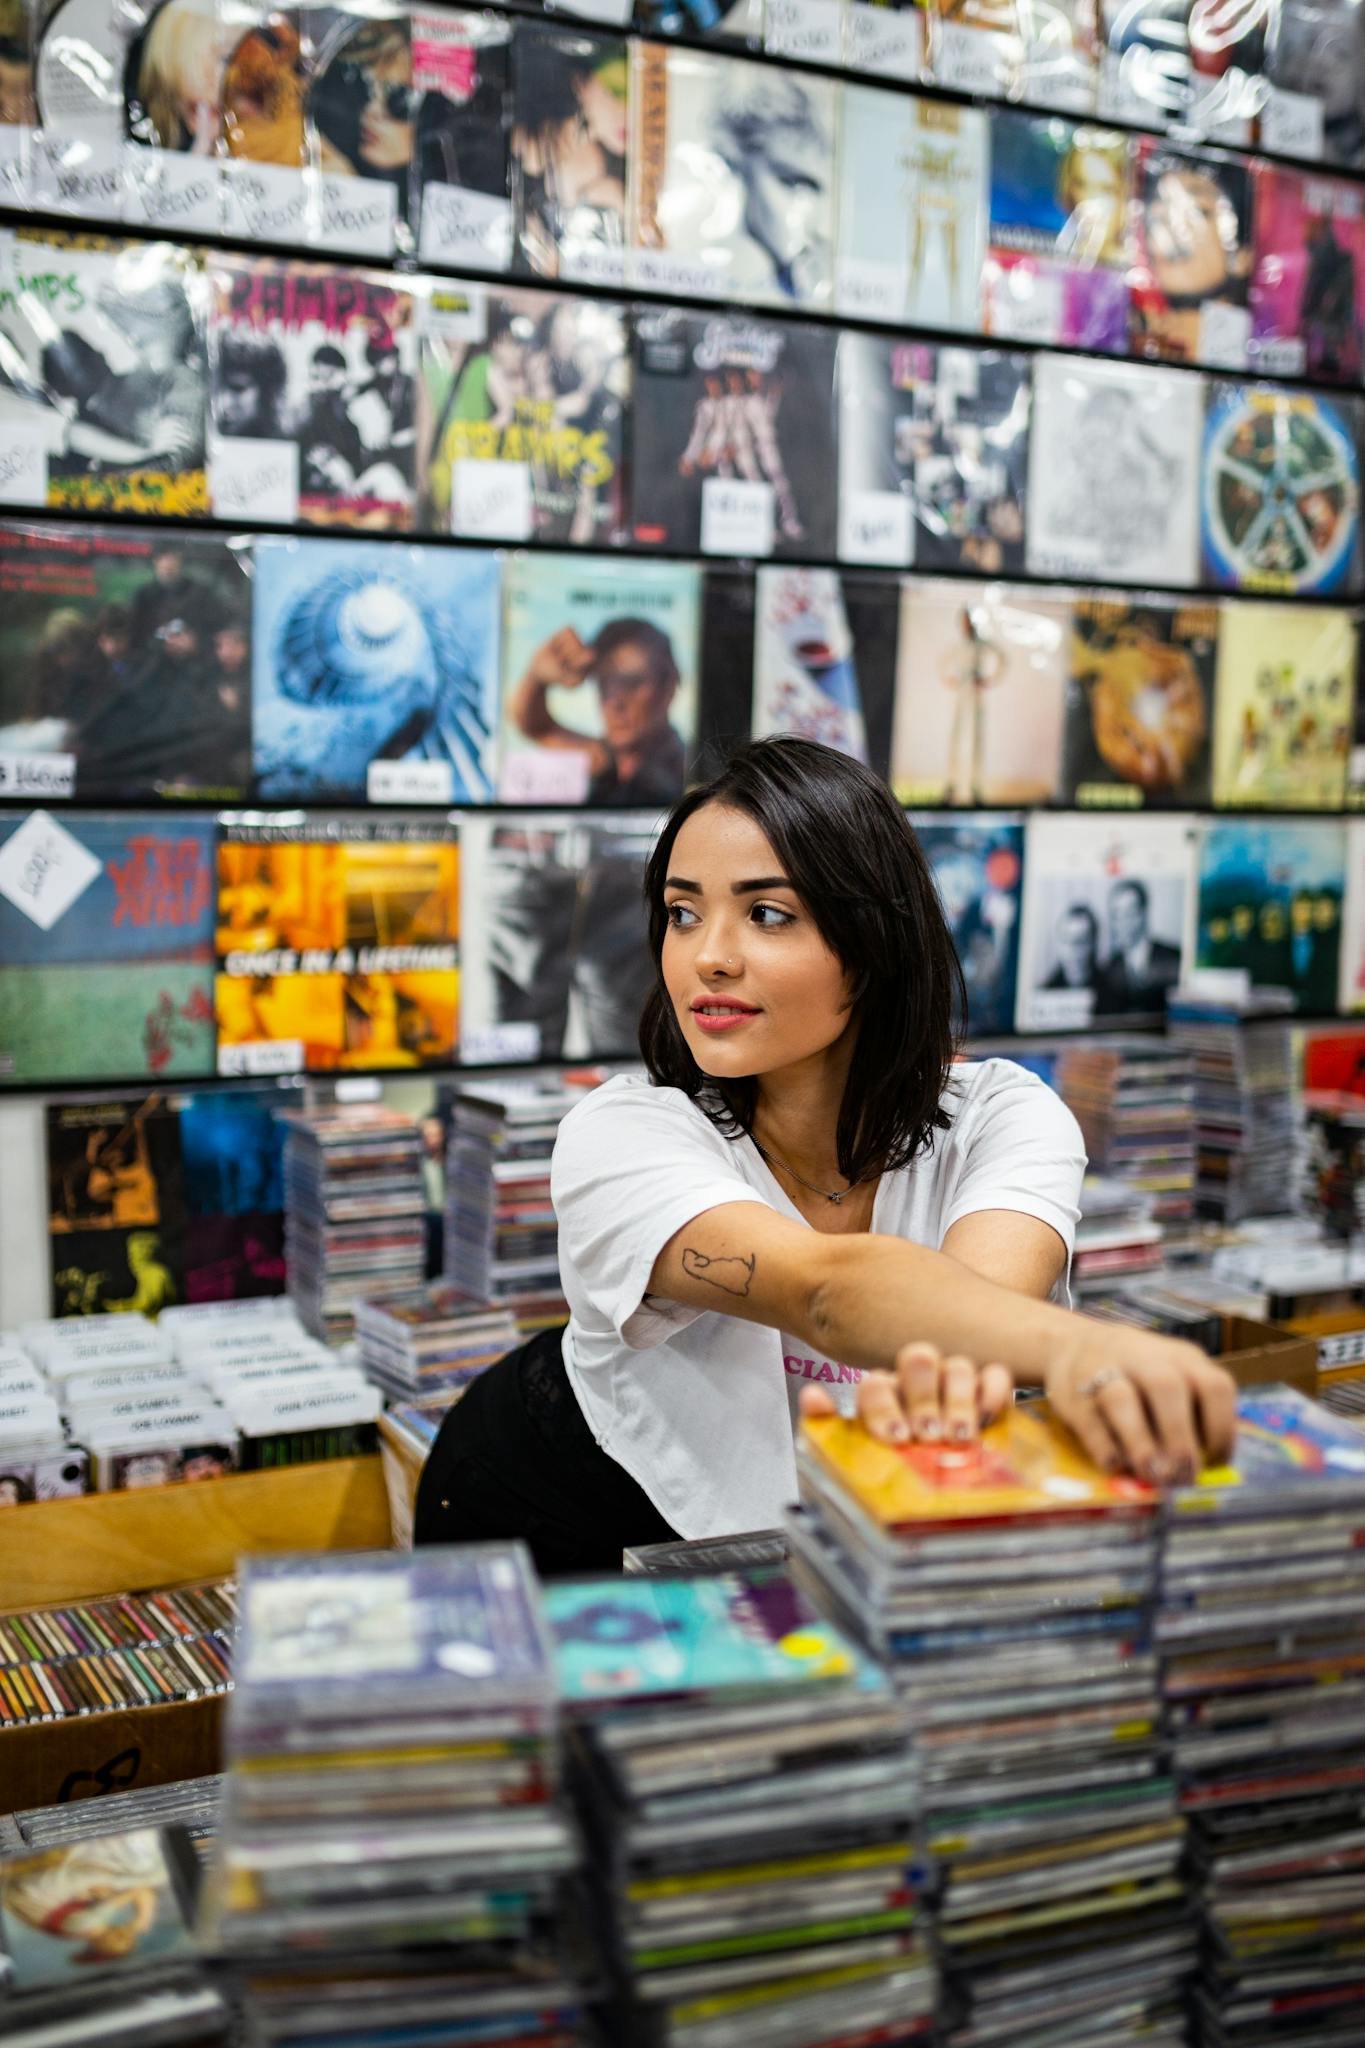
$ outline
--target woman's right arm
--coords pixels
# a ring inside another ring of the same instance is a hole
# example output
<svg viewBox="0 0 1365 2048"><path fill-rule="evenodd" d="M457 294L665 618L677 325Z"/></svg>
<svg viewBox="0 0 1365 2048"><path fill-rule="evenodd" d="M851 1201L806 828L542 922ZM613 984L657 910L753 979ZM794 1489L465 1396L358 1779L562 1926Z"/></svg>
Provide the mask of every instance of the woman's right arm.
<svg viewBox="0 0 1365 2048"><path fill-rule="evenodd" d="M1226 1457L1235 1429L1235 1388L1230 1376L1195 1347L1116 1323L1094 1321L1000 1287L947 1255L898 1238L864 1233L841 1236L812 1231L756 1202L734 1202L706 1210L673 1235L655 1260L648 1292L693 1308L716 1310L798 1335L832 1360L896 1378L863 1380L859 1411L882 1437L975 1434L981 1420L977 1368L1001 1362L1015 1378L1041 1380L1054 1407L1100 1466L1122 1465L1158 1480L1192 1473L1204 1459Z"/></svg>

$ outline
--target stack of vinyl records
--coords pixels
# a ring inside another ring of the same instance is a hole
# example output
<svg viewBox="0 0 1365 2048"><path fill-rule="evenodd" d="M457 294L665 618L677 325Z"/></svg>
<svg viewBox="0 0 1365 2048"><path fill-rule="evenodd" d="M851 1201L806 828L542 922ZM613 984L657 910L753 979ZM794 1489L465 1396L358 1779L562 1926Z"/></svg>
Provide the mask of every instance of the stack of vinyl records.
<svg viewBox="0 0 1365 2048"><path fill-rule="evenodd" d="M1196 1203L1199 1214L1227 1223L1258 1214L1273 1214L1292 1205L1299 1178L1294 1162L1301 1148L1296 1120L1290 1024L1274 999L1279 992L1254 990L1244 1004L1202 997L1183 989L1169 999L1167 1036L1193 1056L1198 1160Z"/></svg>
<svg viewBox="0 0 1365 2048"><path fill-rule="evenodd" d="M1126 1181L1087 1172L1081 1190L1080 1213L1070 1275L1073 1289L1080 1293L1111 1286L1119 1278L1153 1271L1163 1260L1163 1229L1154 1216L1154 1196L1137 1191Z"/></svg>
<svg viewBox="0 0 1365 2048"><path fill-rule="evenodd" d="M578 1860L576 1831L559 1799L558 1719L552 1667L530 1560L519 1544L254 1561L242 1576L242 1657L227 1730L228 1786L203 1926L207 1945L232 1970L261 2044L325 2040L345 2048L371 2048L396 2040L466 2040L557 2048L576 2039L580 1994L560 1955L563 1887Z"/></svg>
<svg viewBox="0 0 1365 2048"><path fill-rule="evenodd" d="M1365 1830L1365 1433L1293 1390L1275 1386L1242 1394L1234 1464L1171 1496L1157 1624L1171 1753L1189 1829L1206 1941L1197 1999L1208 2048L1342 2048L1365 2039Z"/></svg>
<svg viewBox="0 0 1365 2048"><path fill-rule="evenodd" d="M922 1780L923 1824L945 1973L947 2039L957 2048L1100 2048L1184 2041L1178 2014L1195 1944L1178 1870L1184 1841L1173 1783L1160 1764L1158 1674L1147 1636L1155 1568L1155 1494L1134 1480L1099 1474L1042 1406L1016 1406L977 1443L885 1445L843 1418L807 1420L798 1452L801 1503L789 1516L794 1569L811 1594L887 1662L910 1711Z"/></svg>
<svg viewBox="0 0 1365 2048"><path fill-rule="evenodd" d="M597 1904L613 1966L615 1997L608 2027L621 2048L817 2048L817 2044L918 2041L931 2027L936 1986L911 1876L915 1782L904 1712L884 1674L836 1628L820 1621L783 1572L764 1571L675 1578L643 1576L552 1584L545 1595L598 1885Z"/></svg>
<svg viewBox="0 0 1365 2048"><path fill-rule="evenodd" d="M1091 1169L1152 1199L1152 1216L1166 1230L1188 1224L1194 1215L1197 1152L1193 1119L1194 1076L1192 1055L1184 1048L1172 1047L1164 1038L1119 1036L1065 1045L1057 1060L1054 1084L1080 1124Z"/></svg>
<svg viewBox="0 0 1365 2048"><path fill-rule="evenodd" d="M550 1195L550 1159L559 1122L583 1095L584 1088L538 1077L522 1083L505 1083L498 1094L453 1089L448 1099L448 1131L445 1277L468 1293L507 1306L524 1336L568 1319L559 1274L556 1223Z"/></svg>
<svg viewBox="0 0 1365 2048"><path fill-rule="evenodd" d="M354 1313L362 1368L367 1377L398 1402L424 1401L429 1397L455 1398L475 1377L519 1343L518 1327L508 1310L446 1282L397 1293L377 1293L357 1300Z"/></svg>
<svg viewBox="0 0 1365 2048"><path fill-rule="evenodd" d="M377 1104L281 1113L287 1131L285 1149L286 1258L291 1293L305 1327L329 1343L342 1342L351 1335L355 1301L378 1290L402 1290L422 1283L425 1259L422 1142L415 1120Z"/></svg>
<svg viewBox="0 0 1365 2048"><path fill-rule="evenodd" d="M231 2015L225 1997L206 1977L192 1942L192 1920L200 1866L191 1840L179 1828L145 1826L58 1842L0 1859L0 2038L11 2048L202 2048L228 2041Z"/></svg>

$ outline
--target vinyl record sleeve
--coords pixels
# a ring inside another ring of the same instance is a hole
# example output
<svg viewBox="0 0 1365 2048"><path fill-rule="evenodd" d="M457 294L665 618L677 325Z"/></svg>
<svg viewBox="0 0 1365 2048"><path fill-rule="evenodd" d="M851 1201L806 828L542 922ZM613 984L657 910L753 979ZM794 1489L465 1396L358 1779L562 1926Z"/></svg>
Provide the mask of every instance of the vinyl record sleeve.
<svg viewBox="0 0 1365 2048"><path fill-rule="evenodd" d="M311 190L307 241L318 250L386 260L407 240L411 173L418 143L410 17L407 9L388 0L336 0L336 4L302 7L301 17L306 55L304 129Z"/></svg>
<svg viewBox="0 0 1365 2048"><path fill-rule="evenodd" d="M1257 170L1256 265L1251 294L1254 325L1250 347L1252 366L1267 372L1355 385L1360 381L1365 313L1365 195L1356 183L1283 165L1262 164Z"/></svg>
<svg viewBox="0 0 1365 2048"><path fill-rule="evenodd" d="M963 972L967 998L966 1016L957 1025L975 1038L1012 1031L1015 1004L1024 848L1024 818L1005 814L961 814L949 817L934 813L911 814L914 831L929 863Z"/></svg>
<svg viewBox="0 0 1365 2048"><path fill-rule="evenodd" d="M1224 808L1341 809L1345 802L1356 684L1356 633L1351 613L1327 607L1225 603L1221 609L1213 800Z"/></svg>
<svg viewBox="0 0 1365 2048"><path fill-rule="evenodd" d="M1345 864L1346 874L1342 921L1340 960L1340 984L1337 1006L1343 1013L1365 1012L1365 820L1352 819L1345 826ZM1358 1056L1365 1048L1358 1039L1350 1040L1346 1065L1353 1076L1358 1073ZM1304 1085L1314 1085L1307 1074Z"/></svg>
<svg viewBox="0 0 1365 2048"><path fill-rule="evenodd" d="M1351 593L1360 587L1359 442L1364 413L1357 397L1334 398L1273 387L1222 382L1210 385L1203 441L1201 511L1204 575L1218 587L1302 594Z"/></svg>
<svg viewBox="0 0 1365 2048"><path fill-rule="evenodd" d="M0 61L4 67L6 90L0 100L0 190L7 204L17 208L29 205L37 114L34 78L34 22L28 0L7 0L0 12Z"/></svg>
<svg viewBox="0 0 1365 2048"><path fill-rule="evenodd" d="M101 1836L6 1859L0 1866L0 1934L15 1972L9 1988L14 1994L74 1989L88 1982L92 1963L107 1973L110 2005L118 2006L120 1981L176 1963L190 1969L196 1960L189 1930L197 1881L196 1860L188 1835L179 1829L140 1829ZM110 1900L134 1901L136 1911L126 1910L116 1937L110 1938L107 1905Z"/></svg>
<svg viewBox="0 0 1365 2048"><path fill-rule="evenodd" d="M1269 96L1261 115L1259 139L1263 148L1357 168L1365 161L1365 10L1358 0L1281 0L1269 19L1264 67Z"/></svg>
<svg viewBox="0 0 1365 2048"><path fill-rule="evenodd" d="M619 286L626 276L626 217L630 134L631 46L624 38L589 35L567 25L520 23L512 49L510 150L517 270L545 279Z"/></svg>
<svg viewBox="0 0 1365 2048"><path fill-rule="evenodd" d="M1197 154L1145 137L1135 147L1131 288L1133 353L1149 359L1201 364L1230 369L1246 368L1251 342L1252 317L1247 305L1253 261L1253 171L1243 160L1210 151Z"/></svg>
<svg viewBox="0 0 1365 2048"><path fill-rule="evenodd" d="M1127 353L1129 312L1127 269L1129 253L1130 139L1118 131L1005 110L992 118L988 249L982 271L982 325L989 335L1081 347L1105 353Z"/></svg>
<svg viewBox="0 0 1365 2048"><path fill-rule="evenodd" d="M980 283L987 223L990 130L984 111L851 85L844 86L839 155L840 225L834 299L840 311L858 317L975 333L980 325Z"/></svg>
<svg viewBox="0 0 1365 2048"><path fill-rule="evenodd" d="M488 13L417 10L411 16L413 91L419 97L409 203L412 239L418 259L441 269L507 271L511 265L513 239L510 150L512 24Z"/></svg>
<svg viewBox="0 0 1365 2048"><path fill-rule="evenodd" d="M1159 132L1183 123L1191 93L1188 27L1190 0L1147 0L1142 9L1135 9L1124 0L1099 0L1100 60L1098 110L1101 118L1112 118Z"/></svg>
<svg viewBox="0 0 1365 2048"><path fill-rule="evenodd" d="M308 86L304 8L297 4L272 4L272 0L219 0L224 39L221 103L223 231L249 241L255 238L288 247L302 246L309 237L313 191L304 110Z"/></svg>
<svg viewBox="0 0 1365 2048"><path fill-rule="evenodd" d="M1218 656L1220 613L1217 605L1088 593L1075 601L1060 794L1064 802L1084 807L1203 806L1210 798L1215 668Z"/></svg>
<svg viewBox="0 0 1365 2048"><path fill-rule="evenodd" d="M1132 1024L1161 1021L1169 994L1179 982L1194 854L1195 829L1189 817L1047 817L1036 813L1028 822L1016 1021L1020 1031L1084 1029L1096 1023Z"/></svg>
<svg viewBox="0 0 1365 2048"><path fill-rule="evenodd" d="M1032 574L1187 588L1197 580L1198 455L1204 392L1200 380L1175 371L1044 356L1035 360L1026 558Z"/></svg>
<svg viewBox="0 0 1365 2048"><path fill-rule="evenodd" d="M866 763L868 757L867 734L854 647L839 574L832 570L763 566L757 572L757 625L751 729L754 739L785 733L813 740Z"/></svg>
<svg viewBox="0 0 1365 2048"><path fill-rule="evenodd" d="M1329 1015L1337 1005L1341 915L1345 881L1345 825L1337 822L1257 822L1229 820L1209 823L1201 838L1193 966L1244 968L1254 985L1289 989L1299 1010L1311 1015Z"/></svg>
<svg viewBox="0 0 1365 2048"><path fill-rule="evenodd" d="M823 327L769 323L757 318L650 308L636 316L633 440L633 535L636 545L747 556L764 552L833 558L836 540L835 333ZM743 483L766 511L765 547L708 544L710 489L731 482Z"/></svg>

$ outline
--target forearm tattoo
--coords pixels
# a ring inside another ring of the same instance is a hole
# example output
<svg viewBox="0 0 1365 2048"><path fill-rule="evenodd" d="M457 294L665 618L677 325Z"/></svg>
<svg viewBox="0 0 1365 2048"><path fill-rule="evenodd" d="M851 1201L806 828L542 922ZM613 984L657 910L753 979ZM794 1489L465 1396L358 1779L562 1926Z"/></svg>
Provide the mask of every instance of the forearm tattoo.
<svg viewBox="0 0 1365 2048"><path fill-rule="evenodd" d="M700 1279L732 1295L743 1297L748 1296L756 1265L756 1256L710 1257L688 1246L682 1250L682 1269L691 1277Z"/></svg>

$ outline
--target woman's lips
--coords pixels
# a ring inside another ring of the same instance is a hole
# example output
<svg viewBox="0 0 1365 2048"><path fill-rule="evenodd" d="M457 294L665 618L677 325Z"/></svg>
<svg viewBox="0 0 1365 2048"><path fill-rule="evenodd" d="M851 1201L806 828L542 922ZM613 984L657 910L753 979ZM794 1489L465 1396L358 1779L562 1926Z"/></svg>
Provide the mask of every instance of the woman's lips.
<svg viewBox="0 0 1365 2048"><path fill-rule="evenodd" d="M719 1002L709 1006L692 1006L691 1013L694 1021L701 1030L713 1035L732 1030L755 1019L762 1013L755 1008Z"/></svg>

